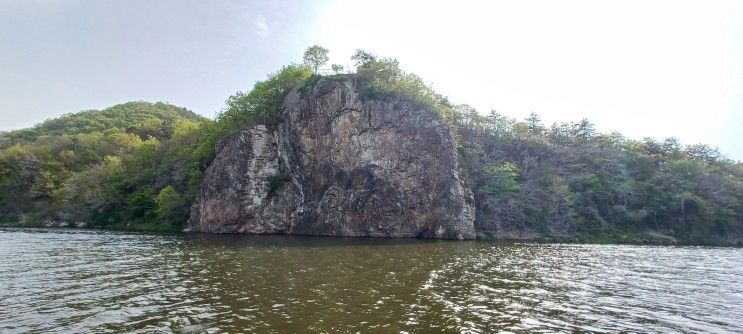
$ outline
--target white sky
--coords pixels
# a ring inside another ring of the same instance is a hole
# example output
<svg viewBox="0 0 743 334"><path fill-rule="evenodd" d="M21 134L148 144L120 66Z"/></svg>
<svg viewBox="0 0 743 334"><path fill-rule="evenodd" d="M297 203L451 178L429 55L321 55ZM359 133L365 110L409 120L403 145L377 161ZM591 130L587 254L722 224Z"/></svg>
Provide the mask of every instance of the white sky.
<svg viewBox="0 0 743 334"><path fill-rule="evenodd" d="M483 113L493 109L520 120L534 110L548 124L557 121L576 121L586 116L603 132L617 130L631 138L676 136L686 143L702 142L718 147L732 159L743 160L743 75L743 1L441 1L245 1L141 0L115 1L47 0L0 0L0 130L29 126L44 119L89 108L100 108L131 100L168 101L210 116L223 107L225 98L237 90L249 89L252 83L287 63L300 61L304 48L317 43L331 50L331 63L350 64L349 57L358 47L382 56L396 57L405 69L420 75L455 103L469 103Z"/></svg>
<svg viewBox="0 0 743 334"><path fill-rule="evenodd" d="M398 57L403 67L422 76L455 102L472 104L483 114L491 109L521 119L534 110L547 123L578 120L586 116L605 132L616 130L631 138L677 136L687 143L704 142L721 148L724 153L736 159L743 159L743 38L743 1L512 1L502 2L480 1L434 2L383 1L363 2L338 2L326 10L316 42L329 48L342 62L359 46L378 54Z"/></svg>

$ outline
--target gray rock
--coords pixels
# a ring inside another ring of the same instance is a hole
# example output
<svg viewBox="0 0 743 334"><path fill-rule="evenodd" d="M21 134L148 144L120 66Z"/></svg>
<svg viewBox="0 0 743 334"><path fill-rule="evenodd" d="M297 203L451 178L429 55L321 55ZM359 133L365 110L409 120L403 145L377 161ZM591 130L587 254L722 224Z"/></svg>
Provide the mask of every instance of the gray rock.
<svg viewBox="0 0 743 334"><path fill-rule="evenodd" d="M353 236L447 238L471 239L475 237L473 195L463 184L451 134L440 118L431 111L413 107L409 104L359 99L353 77L338 80L323 78L312 86L292 90L285 99L280 111L283 121L276 126L255 125L241 131L223 143L206 171L186 229L190 231L228 233L266 233Z"/></svg>

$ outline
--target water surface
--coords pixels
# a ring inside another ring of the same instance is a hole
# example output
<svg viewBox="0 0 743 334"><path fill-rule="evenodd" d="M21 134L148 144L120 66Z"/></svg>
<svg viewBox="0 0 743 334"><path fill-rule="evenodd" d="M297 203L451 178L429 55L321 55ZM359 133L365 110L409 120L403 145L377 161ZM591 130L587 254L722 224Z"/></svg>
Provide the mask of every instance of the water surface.
<svg viewBox="0 0 743 334"><path fill-rule="evenodd" d="M190 332L195 333L240 332L493 332L502 331L523 332L588 331L597 332L638 331L647 332L743 332L743 250L734 248L460 242L383 239L224 235L161 235L95 231L23 229L0 229L0 332Z"/></svg>

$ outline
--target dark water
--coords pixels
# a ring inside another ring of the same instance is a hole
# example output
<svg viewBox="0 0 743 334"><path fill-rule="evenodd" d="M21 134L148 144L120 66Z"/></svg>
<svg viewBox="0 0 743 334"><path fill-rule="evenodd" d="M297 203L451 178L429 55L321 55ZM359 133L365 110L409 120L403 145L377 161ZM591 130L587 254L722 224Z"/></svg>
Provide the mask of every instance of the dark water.
<svg viewBox="0 0 743 334"><path fill-rule="evenodd" d="M155 235L89 231L0 229L0 332L332 332L492 332L500 330L518 332L592 331L599 332L743 332L743 250L733 248L510 244L494 243L267 236Z"/></svg>

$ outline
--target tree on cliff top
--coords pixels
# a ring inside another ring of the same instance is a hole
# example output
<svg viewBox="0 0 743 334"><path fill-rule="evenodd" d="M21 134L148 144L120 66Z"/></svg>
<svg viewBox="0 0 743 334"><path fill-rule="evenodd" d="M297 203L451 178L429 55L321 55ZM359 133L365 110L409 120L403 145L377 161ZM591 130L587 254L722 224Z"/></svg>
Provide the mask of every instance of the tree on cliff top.
<svg viewBox="0 0 743 334"><path fill-rule="evenodd" d="M450 123L456 118L456 113L448 99L436 92L417 75L403 71L400 67L398 60L393 58L378 58L373 54L358 48L351 59L356 61L357 71L357 76L359 80L361 94L369 97L386 100L396 100L400 99L407 100L421 107L427 108L433 111Z"/></svg>
<svg viewBox="0 0 743 334"><path fill-rule="evenodd" d="M318 45L313 45L306 50L303 58L305 64L313 68L315 74L317 74L319 67L325 64L330 60L328 56L329 50L322 47Z"/></svg>
<svg viewBox="0 0 743 334"><path fill-rule="evenodd" d="M372 62L376 61L376 56L368 52L361 49L357 49L355 53L351 58L351 59L356 61L356 66L359 67Z"/></svg>

